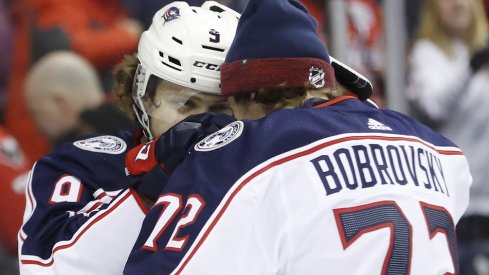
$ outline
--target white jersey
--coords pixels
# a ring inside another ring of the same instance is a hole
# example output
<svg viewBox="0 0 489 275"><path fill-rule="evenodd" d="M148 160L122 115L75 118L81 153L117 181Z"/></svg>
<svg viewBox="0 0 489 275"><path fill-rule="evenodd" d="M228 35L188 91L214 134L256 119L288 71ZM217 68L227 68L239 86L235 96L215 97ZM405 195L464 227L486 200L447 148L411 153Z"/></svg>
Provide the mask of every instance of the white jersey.
<svg viewBox="0 0 489 275"><path fill-rule="evenodd" d="M458 267L455 226L468 205L468 194L471 178L465 157L455 145L422 125L398 113L375 109L357 100L347 97L317 108L279 111L260 121L236 122L196 145L196 151L178 168L143 224L143 228L125 268L125 274L153 274L158 272L176 274L410 274L434 275L455 273Z"/></svg>

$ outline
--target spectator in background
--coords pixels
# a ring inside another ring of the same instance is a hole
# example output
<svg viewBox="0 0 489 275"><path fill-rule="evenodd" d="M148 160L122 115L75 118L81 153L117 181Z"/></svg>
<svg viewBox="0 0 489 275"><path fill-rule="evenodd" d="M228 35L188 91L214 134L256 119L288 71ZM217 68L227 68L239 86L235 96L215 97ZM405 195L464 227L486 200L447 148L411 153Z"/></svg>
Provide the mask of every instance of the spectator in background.
<svg viewBox="0 0 489 275"><path fill-rule="evenodd" d="M489 95L486 90L489 85L489 73L483 63L489 61L488 54L483 52L488 36L487 20L481 0L426 0L423 5L418 33L409 57L410 71L407 97L412 104L414 112L425 122L455 142L466 154L474 180L471 188L470 203L467 211L458 226L458 235L460 254L461 274L489 274L489 171L487 167L489 160L489 150L487 144L489 137L489 129L487 119L489 115Z"/></svg>
<svg viewBox="0 0 489 275"><path fill-rule="evenodd" d="M0 0L0 58L0 121L3 121L3 112L5 107L6 99L6 91L7 81L8 69L10 65L10 59L12 52L13 31L8 17L8 13L6 7L3 0Z"/></svg>
<svg viewBox="0 0 489 275"><path fill-rule="evenodd" d="M488 31L486 19L481 0L426 0L423 7L419 29L409 59L410 70L408 96L417 112L434 128L442 128L444 122L448 122L454 106L458 103L462 94L465 90L472 73L469 66L470 57L476 51L484 47L488 36Z"/></svg>
<svg viewBox="0 0 489 275"><path fill-rule="evenodd" d="M31 161L35 160L49 151L49 146L44 138L36 131L32 117L27 112L23 97L23 85L25 76L30 66L46 53L57 50L72 50L87 59L100 72L108 71L126 54L135 51L142 28L138 22L127 17L119 0L89 0L83 1L61 0L16 0L12 5L12 12L17 35L15 40L13 57L8 88L9 102L6 112L6 126L19 141Z"/></svg>
<svg viewBox="0 0 489 275"><path fill-rule="evenodd" d="M54 145L75 140L85 135L97 133L102 134L108 134L118 130L127 129L132 126L130 119L111 104L105 102L105 95L95 70L88 62L73 52L62 51L48 54L37 62L29 72L26 79L25 92L26 105L32 114L38 128L48 139Z"/></svg>

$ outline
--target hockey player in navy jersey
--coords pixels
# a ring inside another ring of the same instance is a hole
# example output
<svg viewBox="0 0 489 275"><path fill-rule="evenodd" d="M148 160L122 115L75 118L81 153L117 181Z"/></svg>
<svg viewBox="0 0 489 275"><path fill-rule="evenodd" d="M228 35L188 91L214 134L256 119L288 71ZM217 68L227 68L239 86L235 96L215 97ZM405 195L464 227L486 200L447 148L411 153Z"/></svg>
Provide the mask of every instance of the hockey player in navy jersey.
<svg viewBox="0 0 489 275"><path fill-rule="evenodd" d="M123 107L132 110L147 138L128 131L110 135L87 137L72 143L62 145L50 154L38 160L32 169L26 193L27 202L23 225L19 233L19 258L21 274L84 274L121 274L130 251L137 237L141 224L153 197L159 195L161 184L147 184L149 178L170 172L186 154L180 150L200 137L214 132L232 121L231 116L212 114L196 115L210 111L218 112L226 110L226 99L220 96L220 66L233 39L239 14L213 1L207 1L200 7L190 7L186 2L174 2L166 6L155 14L151 27L143 33L139 43L137 56L127 57L115 70L115 92L121 99ZM126 171L126 157L130 162L145 161L145 169ZM165 159L165 166L148 167L148 157ZM159 152L150 156L146 153L151 145L159 146ZM167 133L151 143L139 145L146 140L151 140L163 132ZM144 175L137 177L126 177L127 172ZM172 128L175 124L190 115L195 115ZM131 148L135 148L136 155L126 154Z"/></svg>
<svg viewBox="0 0 489 275"><path fill-rule="evenodd" d="M450 141L409 117L390 110L380 109L367 101L368 90L356 90L357 94L341 92L336 86L331 59L316 34L315 22L299 0L250 0L241 17L233 44L221 69L222 91L227 95L235 116L239 119L196 144L188 157L176 168L155 204L148 214L124 271L126 275L153 274L413 274L425 275L456 274L458 265L455 226L467 206L471 178L464 154ZM345 76L338 72L338 79Z"/></svg>

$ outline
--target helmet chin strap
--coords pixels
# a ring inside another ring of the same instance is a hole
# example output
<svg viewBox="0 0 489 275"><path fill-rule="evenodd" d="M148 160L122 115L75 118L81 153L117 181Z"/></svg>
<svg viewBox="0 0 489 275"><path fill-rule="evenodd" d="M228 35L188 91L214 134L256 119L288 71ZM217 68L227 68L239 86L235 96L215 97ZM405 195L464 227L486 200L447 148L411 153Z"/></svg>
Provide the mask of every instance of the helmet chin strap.
<svg viewBox="0 0 489 275"><path fill-rule="evenodd" d="M133 109L137 119L143 131L143 133L150 141L154 139L153 135L151 134L150 123L149 117L145 110L141 110L136 104L133 104Z"/></svg>
<svg viewBox="0 0 489 275"><path fill-rule="evenodd" d="M141 128L142 128L144 134L149 140L153 140L154 138L151 132L149 115L144 105L142 99L145 95L148 88L148 82L150 82L151 75L143 65L139 63L134 76L133 83L132 92L132 96L134 101L133 106L133 110Z"/></svg>

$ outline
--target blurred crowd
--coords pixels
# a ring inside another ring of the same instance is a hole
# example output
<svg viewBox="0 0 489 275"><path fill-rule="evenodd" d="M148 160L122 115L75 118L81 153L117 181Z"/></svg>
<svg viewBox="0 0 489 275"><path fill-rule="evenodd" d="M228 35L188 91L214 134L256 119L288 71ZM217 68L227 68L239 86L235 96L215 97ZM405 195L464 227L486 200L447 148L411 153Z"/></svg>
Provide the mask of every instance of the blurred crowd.
<svg viewBox="0 0 489 275"><path fill-rule="evenodd" d="M28 179L28 171L35 161L58 144L76 139L81 136L94 133L110 133L117 130L135 127L132 121L124 116L117 107L111 89L111 70L124 56L135 51L140 34L150 25L152 14L171 1L109 0L0 0L0 268L0 275L16 274L15 260L17 245L17 231L21 223L24 204L23 187ZM466 153L474 179L469 209L457 228L460 245L461 274L489 274L489 169L485 168L489 160L489 146L485 144L489 134L489 92L489 75L488 20L486 14L489 7L489 0L406 0L406 33L409 43L406 54L407 68L405 95L409 104L411 114L457 143ZM347 58L344 62L368 77L375 86L373 101L384 107L387 95L384 90L385 65L384 0L344 0L347 8L348 40ZM328 45L331 29L335 27L328 19L328 0L302 0L318 23L318 31ZM245 7L246 0L217 0L239 12ZM192 5L200 5L203 0L186 0Z"/></svg>

